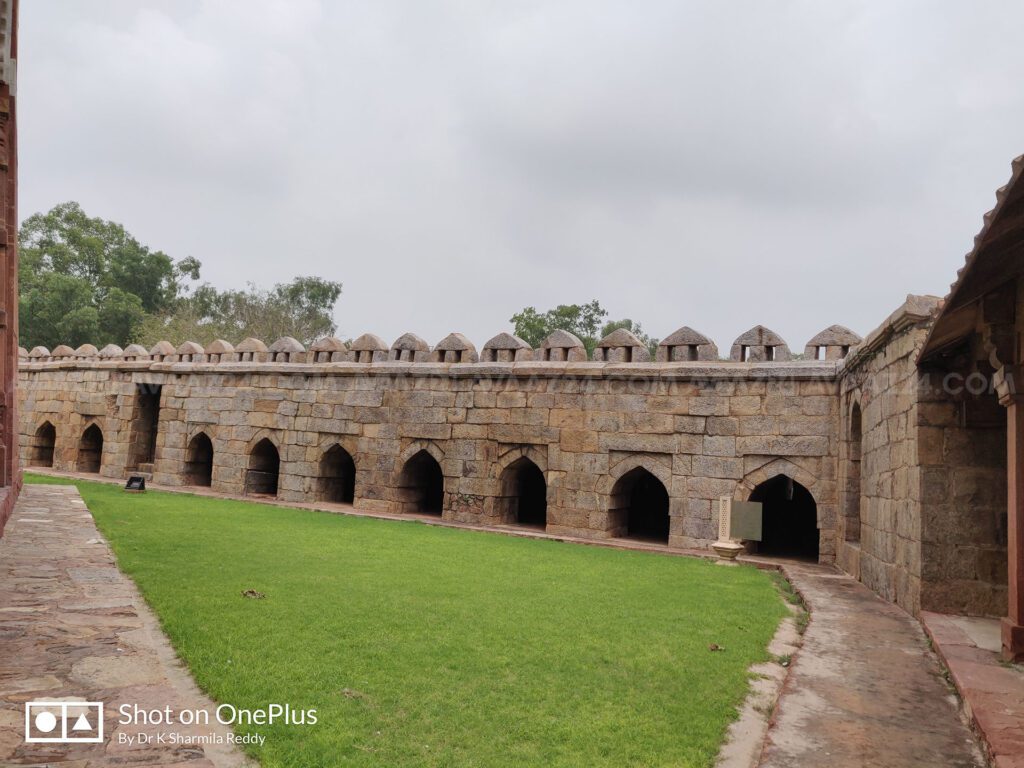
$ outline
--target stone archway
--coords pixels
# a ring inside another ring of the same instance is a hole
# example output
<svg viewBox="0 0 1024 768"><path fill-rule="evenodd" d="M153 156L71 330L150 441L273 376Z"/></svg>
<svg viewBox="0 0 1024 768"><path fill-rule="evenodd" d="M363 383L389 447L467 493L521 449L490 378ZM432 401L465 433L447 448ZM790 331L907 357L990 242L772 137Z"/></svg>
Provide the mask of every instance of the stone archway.
<svg viewBox="0 0 1024 768"><path fill-rule="evenodd" d="M28 460L28 465L34 467L53 467L56 436L56 430L52 422L46 421L40 425L32 439Z"/></svg>
<svg viewBox="0 0 1024 768"><path fill-rule="evenodd" d="M185 482L189 485L209 488L212 484L212 478L214 451L211 439L205 432L200 431L190 440L186 450L185 473Z"/></svg>
<svg viewBox="0 0 1024 768"><path fill-rule="evenodd" d="M524 455L514 460L505 467L500 476L500 496L496 499L495 510L498 522L544 529L547 524L547 483L543 472L532 460Z"/></svg>
<svg viewBox="0 0 1024 768"><path fill-rule="evenodd" d="M809 490L800 483L785 474L779 474L755 486L748 500L762 503L762 540L754 545L755 552L760 555L787 557L817 561L819 556L820 537L817 525L817 505Z"/></svg>
<svg viewBox="0 0 1024 768"><path fill-rule="evenodd" d="M397 494L400 511L406 513L442 516L444 507L444 476L438 461L426 448L417 451L404 464L397 480Z"/></svg>
<svg viewBox="0 0 1024 768"><path fill-rule="evenodd" d="M609 500L609 525L613 536L660 543L668 543L670 526L669 495L665 484L645 467L637 466L620 476L612 488Z"/></svg>
<svg viewBox="0 0 1024 768"><path fill-rule="evenodd" d="M276 496L278 491L280 467L280 456L277 448L269 438L262 438L254 445L250 454L249 461L245 482L245 495L251 495Z"/></svg>
<svg viewBox="0 0 1024 768"><path fill-rule="evenodd" d="M354 460L349 452L339 444L335 443L323 453L319 465L318 481L316 498L320 501L335 503L352 504L354 500L356 470Z"/></svg>
<svg viewBox="0 0 1024 768"><path fill-rule="evenodd" d="M101 471L104 439L102 431L98 425L94 423L85 429L79 442L76 466L77 472L96 474Z"/></svg>

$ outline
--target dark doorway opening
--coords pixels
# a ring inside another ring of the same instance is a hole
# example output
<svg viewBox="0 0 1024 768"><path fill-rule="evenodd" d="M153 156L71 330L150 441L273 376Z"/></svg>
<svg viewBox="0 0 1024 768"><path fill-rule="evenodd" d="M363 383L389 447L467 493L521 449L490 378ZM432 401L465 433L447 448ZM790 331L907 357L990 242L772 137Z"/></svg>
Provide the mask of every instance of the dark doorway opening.
<svg viewBox="0 0 1024 768"><path fill-rule="evenodd" d="M326 451L321 459L320 464L318 499L327 502L352 504L354 500L355 480L355 464L350 454L341 445L335 445Z"/></svg>
<svg viewBox="0 0 1024 768"><path fill-rule="evenodd" d="M210 487L212 483L213 457L213 448L211 439L204 433L200 432L192 438L188 445L186 453L185 476L187 484L194 486Z"/></svg>
<svg viewBox="0 0 1024 768"><path fill-rule="evenodd" d="M142 383L136 385L136 393L135 404L131 427L131 433L129 468L145 471L151 471L151 466L155 459L159 421L162 386Z"/></svg>
<svg viewBox="0 0 1024 768"><path fill-rule="evenodd" d="M762 541L756 544L757 554L813 560L817 561L819 553L819 533L817 527L816 504L811 494L804 486L785 475L777 475L756 487L750 497L750 501L762 502Z"/></svg>
<svg viewBox="0 0 1024 768"><path fill-rule="evenodd" d="M280 462L279 452L275 445L268 439L264 438L255 445L250 456L249 465L246 476L245 491L246 495L257 495L276 496L278 489Z"/></svg>
<svg viewBox="0 0 1024 768"><path fill-rule="evenodd" d="M614 535L644 541L667 543L669 538L670 517L669 512L669 495L663 483L646 469L638 467L623 475L616 483L612 490L610 513Z"/></svg>
<svg viewBox="0 0 1024 768"><path fill-rule="evenodd" d="M498 517L502 522L543 529L547 522L547 489L544 474L529 458L521 457L507 467L503 472L501 478L501 496L498 501Z"/></svg>
<svg viewBox="0 0 1024 768"><path fill-rule="evenodd" d="M96 424L92 424L84 431L79 444L76 467L78 472L87 473L99 473L102 465L103 439L102 431Z"/></svg>
<svg viewBox="0 0 1024 768"><path fill-rule="evenodd" d="M439 464L427 451L421 450L407 461L399 477L399 501L403 512L441 516L443 511L444 493L444 477Z"/></svg>
<svg viewBox="0 0 1024 768"><path fill-rule="evenodd" d="M56 433L55 427L48 420L38 428L32 440L28 462L30 466L41 467L53 467Z"/></svg>

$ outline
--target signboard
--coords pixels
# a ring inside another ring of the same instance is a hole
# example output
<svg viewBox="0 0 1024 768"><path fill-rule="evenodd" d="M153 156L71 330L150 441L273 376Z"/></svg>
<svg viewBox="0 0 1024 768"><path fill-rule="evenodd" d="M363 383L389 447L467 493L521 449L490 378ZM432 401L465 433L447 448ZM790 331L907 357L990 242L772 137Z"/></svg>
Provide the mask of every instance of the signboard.
<svg viewBox="0 0 1024 768"><path fill-rule="evenodd" d="M762 541L762 504L758 502L731 501L731 515L730 538L739 540Z"/></svg>

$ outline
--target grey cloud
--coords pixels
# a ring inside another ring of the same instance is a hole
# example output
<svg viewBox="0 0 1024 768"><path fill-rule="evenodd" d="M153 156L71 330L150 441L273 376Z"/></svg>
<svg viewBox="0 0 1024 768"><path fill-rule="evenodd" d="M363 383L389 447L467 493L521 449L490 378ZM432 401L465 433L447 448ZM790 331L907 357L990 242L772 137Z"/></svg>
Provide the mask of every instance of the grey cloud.
<svg viewBox="0 0 1024 768"><path fill-rule="evenodd" d="M686 323L709 334L724 350L742 330L761 322L782 334L794 349L832 322L869 332L910 292L944 293L1023 141L1024 97L1014 81L1024 55L1008 31L1024 21L1024 9L1013 3L898 2L476 3L314 2L80 2L37 0L23 4L19 94L23 215L75 198L92 213L121 221L153 247L202 259L207 277L219 285L286 280L297 274L323 274L346 282L337 317L342 335L376 332L389 340L410 329L433 343L455 329L482 345L520 308L599 298L615 316L630 316L661 337Z"/></svg>

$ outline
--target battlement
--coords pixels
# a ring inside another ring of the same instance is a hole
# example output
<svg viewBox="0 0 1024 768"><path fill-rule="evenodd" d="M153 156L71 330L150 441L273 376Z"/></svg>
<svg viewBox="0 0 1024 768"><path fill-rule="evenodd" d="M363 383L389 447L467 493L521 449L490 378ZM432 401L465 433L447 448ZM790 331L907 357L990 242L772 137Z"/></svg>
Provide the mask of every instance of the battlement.
<svg viewBox="0 0 1024 768"><path fill-rule="evenodd" d="M112 343L100 349L86 343L75 349L62 344L51 350L39 345L30 350L19 348L20 367L58 364L74 367L103 364L135 370L182 363L194 366L245 366L247 371L266 364L300 366L341 374L379 369L394 373L401 369L428 374L457 374L460 367L473 366L472 375L506 374L510 371L551 374L562 371L593 375L602 370L626 366L641 375L661 375L675 371L690 376L830 375L838 361L860 342L860 337L842 326L832 325L807 342L804 360L794 360L787 344L777 333L759 325L736 338L728 360L720 359L717 346L703 334L684 326L660 342L652 362L649 348L632 332L619 328L598 342L590 358L581 339L561 329L550 334L537 349L510 333L499 333L484 344L480 352L464 334L451 333L432 347L415 333L405 333L389 346L381 337L367 333L349 343L333 337L319 339L307 349L294 338L285 336L268 345L260 339L248 338L235 345L218 338L205 346L189 340L176 347L168 341L160 341L148 350L135 343L123 349Z"/></svg>

